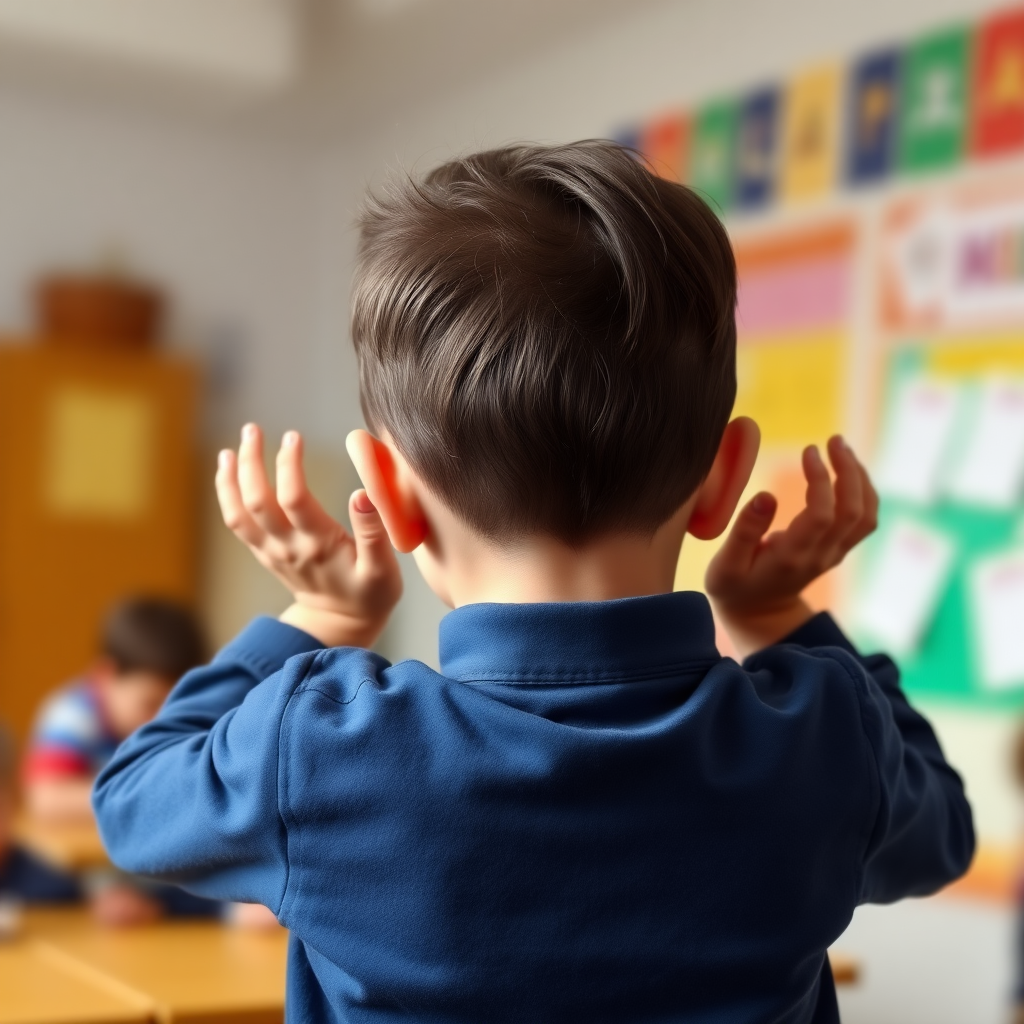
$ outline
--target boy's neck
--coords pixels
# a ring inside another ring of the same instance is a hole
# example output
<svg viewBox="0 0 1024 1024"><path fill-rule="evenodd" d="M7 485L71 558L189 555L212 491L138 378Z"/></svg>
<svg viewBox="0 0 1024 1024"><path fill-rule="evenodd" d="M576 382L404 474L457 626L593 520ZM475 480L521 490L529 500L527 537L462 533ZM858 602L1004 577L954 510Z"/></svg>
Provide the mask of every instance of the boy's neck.
<svg viewBox="0 0 1024 1024"><path fill-rule="evenodd" d="M446 548L450 557L442 557L443 571L437 590L454 607L474 603L520 603L598 601L671 592L689 510L684 507L652 536L621 533L604 535L576 549L550 536L532 536L510 545L498 545L470 532L462 523L444 522L442 528L443 543L436 541L437 533L426 545L434 555L432 567L417 559L427 579L439 568L434 558Z"/></svg>

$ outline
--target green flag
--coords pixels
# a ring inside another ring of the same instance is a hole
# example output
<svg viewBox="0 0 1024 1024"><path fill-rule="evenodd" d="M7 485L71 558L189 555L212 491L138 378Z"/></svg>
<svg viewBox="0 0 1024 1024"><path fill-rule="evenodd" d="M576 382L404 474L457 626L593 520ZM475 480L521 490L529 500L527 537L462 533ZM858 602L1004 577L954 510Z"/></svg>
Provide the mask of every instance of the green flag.
<svg viewBox="0 0 1024 1024"><path fill-rule="evenodd" d="M690 184L721 213L729 208L733 201L735 152L738 117L738 105L730 99L708 103L699 110L694 121L690 162Z"/></svg>
<svg viewBox="0 0 1024 1024"><path fill-rule="evenodd" d="M966 27L954 27L918 39L906 53L902 107L900 115L899 165L905 171L918 171L949 166L960 160L964 150L968 117L970 34Z"/></svg>

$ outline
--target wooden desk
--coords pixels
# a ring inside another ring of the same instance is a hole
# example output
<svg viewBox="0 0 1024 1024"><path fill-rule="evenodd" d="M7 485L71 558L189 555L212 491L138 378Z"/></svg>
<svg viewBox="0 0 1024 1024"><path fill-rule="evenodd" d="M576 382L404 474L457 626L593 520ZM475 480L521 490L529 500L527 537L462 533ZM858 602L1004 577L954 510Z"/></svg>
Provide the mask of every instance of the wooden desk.
<svg viewBox="0 0 1024 1024"><path fill-rule="evenodd" d="M856 983L860 977L860 963L855 958L832 949L828 954L831 965L835 985L847 985Z"/></svg>
<svg viewBox="0 0 1024 1024"><path fill-rule="evenodd" d="M283 929L269 932L234 929L210 920L161 921L151 925L121 929L98 929L83 910L39 910L26 913L26 931L73 959L151 1003L155 1019L162 1024L280 1024L283 1018L288 934Z"/></svg>
<svg viewBox="0 0 1024 1024"><path fill-rule="evenodd" d="M15 823L15 837L22 845L53 866L72 872L110 866L110 861L101 841L95 822L91 820L78 822L42 822L23 814Z"/></svg>
<svg viewBox="0 0 1024 1024"><path fill-rule="evenodd" d="M152 1004L147 1000L95 974L91 969L77 963L42 940L29 937L0 942L0 1024L147 1024L153 1019Z"/></svg>

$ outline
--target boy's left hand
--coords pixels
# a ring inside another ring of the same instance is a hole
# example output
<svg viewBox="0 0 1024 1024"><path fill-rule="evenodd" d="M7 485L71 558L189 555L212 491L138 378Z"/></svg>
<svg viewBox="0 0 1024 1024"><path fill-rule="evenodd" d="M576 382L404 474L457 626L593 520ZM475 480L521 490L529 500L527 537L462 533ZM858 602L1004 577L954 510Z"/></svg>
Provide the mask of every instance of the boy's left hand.
<svg viewBox="0 0 1024 1024"><path fill-rule="evenodd" d="M834 483L816 447L808 447L803 454L803 469L807 481L806 506L785 529L768 533L778 505L773 495L763 492L755 496L740 512L725 543L710 564L705 577L706 589L728 633L744 655L781 639L811 617L811 611L799 595L816 578L839 564L850 550L876 529L879 499L864 468L844 440L837 436L829 440L828 452L835 474Z"/></svg>
<svg viewBox="0 0 1024 1024"><path fill-rule="evenodd" d="M306 631L327 646L369 646L382 631L403 590L398 560L378 514L362 489L353 493L349 505L353 535L327 514L308 489L302 465L302 437L294 431L286 434L277 458L276 491L270 485L263 462L263 440L259 427L247 424L237 456L231 449L220 452L215 485L225 523L250 548L257 560L286 586L296 601L281 616L281 620Z"/></svg>

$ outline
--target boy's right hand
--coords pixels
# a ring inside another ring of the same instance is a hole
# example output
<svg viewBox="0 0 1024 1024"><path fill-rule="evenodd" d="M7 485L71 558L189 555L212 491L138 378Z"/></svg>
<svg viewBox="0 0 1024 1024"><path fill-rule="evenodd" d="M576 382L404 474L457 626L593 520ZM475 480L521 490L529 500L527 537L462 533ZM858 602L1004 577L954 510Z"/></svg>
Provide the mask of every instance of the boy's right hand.
<svg viewBox="0 0 1024 1024"><path fill-rule="evenodd" d="M705 577L706 591L732 640L744 655L780 640L808 620L813 614L800 595L810 582L840 563L848 552L876 528L879 498L866 472L840 436L829 440L828 454L836 475L834 483L816 447L808 447L803 454L803 469L807 481L806 506L785 529L768 534L778 503L772 494L759 493L741 510L722 548L711 561Z"/></svg>
<svg viewBox="0 0 1024 1024"><path fill-rule="evenodd" d="M296 600L281 616L281 620L306 631L327 646L370 646L382 631L403 590L398 560L378 514L362 489L351 495L349 506L354 535L327 514L308 489L302 465L302 438L296 431L285 434L277 459L276 493L269 483L263 461L263 441L260 429L252 423L243 428L239 452L221 451L215 485L225 524L248 546L258 560L286 586Z"/></svg>

